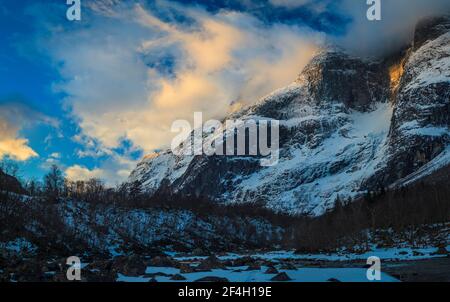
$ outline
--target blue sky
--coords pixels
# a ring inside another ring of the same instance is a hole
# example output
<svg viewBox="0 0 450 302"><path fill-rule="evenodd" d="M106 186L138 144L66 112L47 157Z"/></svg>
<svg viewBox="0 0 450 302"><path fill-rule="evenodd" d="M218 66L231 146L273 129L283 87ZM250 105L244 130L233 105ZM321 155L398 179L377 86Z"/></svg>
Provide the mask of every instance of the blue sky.
<svg viewBox="0 0 450 302"><path fill-rule="evenodd" d="M122 1L116 0L82 1L82 21L69 22L65 16L67 6L64 0L30 1L12 1L0 0L0 157L17 161L24 178L41 178L52 164L58 164L71 179L103 178L110 186L123 181L143 156L168 145L172 136L170 125L176 119L191 119L194 111L202 111L206 117L224 117L230 110L230 105L247 106L265 94L290 83L319 48L329 43L339 44L350 51L373 55L399 46L411 33L411 25L425 9L418 1L388 0L383 8L387 21L371 25L365 19L366 1L292 0L237 1L232 0ZM430 1L427 10L448 8L447 1ZM402 5L410 7L408 14L402 17L405 13Z"/></svg>

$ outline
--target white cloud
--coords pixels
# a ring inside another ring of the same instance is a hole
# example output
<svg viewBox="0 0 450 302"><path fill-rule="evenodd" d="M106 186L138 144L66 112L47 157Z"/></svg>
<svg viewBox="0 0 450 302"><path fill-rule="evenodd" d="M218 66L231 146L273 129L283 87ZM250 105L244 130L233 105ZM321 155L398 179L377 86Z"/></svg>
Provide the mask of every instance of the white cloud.
<svg viewBox="0 0 450 302"><path fill-rule="evenodd" d="M382 0L382 21L368 21L366 14L368 7L365 0L343 0L339 10L352 16L353 21L346 35L336 41L345 48L359 55L366 56L380 56L398 50L403 46L407 46L411 41L413 37L415 26L420 19L438 14L450 13L450 1L446 0Z"/></svg>
<svg viewBox="0 0 450 302"><path fill-rule="evenodd" d="M98 167L91 169L81 165L74 165L69 167L65 169L65 174L68 179L74 181L85 181L94 178L100 179L105 181L107 185L111 187L116 185L120 183L129 176L131 172L135 167L137 163L136 161L130 159L126 156L120 156L115 154L113 155L105 161Z"/></svg>
<svg viewBox="0 0 450 302"><path fill-rule="evenodd" d="M53 152L55 153L50 154L49 158L50 156L50 158L59 159L61 158L61 154L57 152Z"/></svg>
<svg viewBox="0 0 450 302"><path fill-rule="evenodd" d="M50 42L51 55L60 67L64 81L55 86L68 95L64 102L81 129L81 135L74 138L85 143L86 149L77 151L80 157L107 153L111 155L124 139L130 140L135 148L140 148L147 152L168 146L174 134L170 132L172 122L178 119L192 120L194 111L202 111L205 118L222 118L229 112L231 103L251 104L266 94L293 81L316 50L317 45L322 43L323 36L303 28L278 24L267 26L247 14L224 12L210 14L198 9L186 8L182 12L197 21L196 29L178 27L160 20L140 5L120 8L126 18L112 12L110 7L105 14L108 18L93 18L91 26L67 32L55 31ZM166 54L174 54L174 60L171 74L159 69L152 64ZM128 167L118 173L114 171L105 172L103 176L116 180L128 176ZM88 175L86 171L77 167L74 171ZM109 165L101 170L113 167Z"/></svg>
<svg viewBox="0 0 450 302"><path fill-rule="evenodd" d="M105 175L104 171L100 169L96 169L90 170L87 168L79 165L75 165L66 169L65 172L67 178L73 181L86 181L93 178L103 178Z"/></svg>

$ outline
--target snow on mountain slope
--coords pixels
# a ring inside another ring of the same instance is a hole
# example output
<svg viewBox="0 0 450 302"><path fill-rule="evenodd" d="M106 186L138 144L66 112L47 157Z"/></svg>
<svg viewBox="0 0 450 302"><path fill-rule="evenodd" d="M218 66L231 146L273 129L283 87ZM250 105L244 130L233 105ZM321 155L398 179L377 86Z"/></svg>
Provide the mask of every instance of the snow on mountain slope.
<svg viewBox="0 0 450 302"><path fill-rule="evenodd" d="M450 58L448 55L450 52L450 32L448 32L434 40L430 41L421 47L418 51L414 52L408 61L408 65L406 68L410 68L410 73L409 75L411 78L404 89L406 91L420 87L425 87L430 85L449 81L450 77Z"/></svg>
<svg viewBox="0 0 450 302"><path fill-rule="evenodd" d="M393 184L392 187L401 186L405 186L418 181L422 179L427 176L431 175L440 169L446 167L450 165L450 146L448 146L444 151L431 161L423 166L415 172L400 180Z"/></svg>
<svg viewBox="0 0 450 302"><path fill-rule="evenodd" d="M389 137L388 147L389 151L385 161L387 168L382 171L383 174L376 174L368 183L378 182L385 186L390 185L398 180L406 177L431 162L443 152L450 142L450 20L450 16L441 23L425 23L425 26L432 24L432 28L417 28L423 34L419 37L423 40L420 44L415 40L416 49L408 55L404 67L404 71L395 100L393 117ZM431 32L433 39L424 38L427 32Z"/></svg>
<svg viewBox="0 0 450 302"><path fill-rule="evenodd" d="M394 74L388 60L380 62L362 60L334 50L325 50L308 64L295 82L265 97L254 105L231 115L228 119L275 119L280 121L280 159L277 165L270 167L261 167L257 159L249 157L209 157L205 156L179 157L168 151L144 160L130 176L130 182L140 181L149 192L155 192L163 187L167 190L189 196L205 196L216 202L231 203L260 202L272 210L296 214L319 215L333 207L336 200L352 198L367 191L390 185L408 176L436 159L436 164L446 164L438 157L450 143L449 131L450 101L450 29L447 17L438 22L423 23L418 28L414 46L401 61Z"/></svg>
<svg viewBox="0 0 450 302"><path fill-rule="evenodd" d="M142 180L144 187L151 192L158 190L164 181L174 192L190 195L205 195L219 202L241 203L251 201L264 201L268 207L277 211L318 215L331 208L338 196L342 198L354 197L358 192L362 179L378 168L378 163L383 156L382 146L386 142L392 110L385 91L378 86L369 87L360 82L377 74L372 73L368 63L341 53L324 52L312 62L296 82L269 95L253 106L233 115L232 119L238 118L242 120L259 118L276 119L280 120L280 160L277 165L270 167L260 167L256 159L245 157L238 158L178 157L166 151L157 157L144 160L132 174L130 181ZM357 84L361 99L348 100L348 90L352 95L354 88L340 84L334 88L322 83L321 76L330 82L347 77L349 86ZM380 101L370 98L374 95L379 95ZM320 71L326 69L327 74L319 75ZM345 66L349 69L341 69Z"/></svg>
<svg viewBox="0 0 450 302"><path fill-rule="evenodd" d="M271 200L270 207L275 210L282 211L290 211L300 208L302 213L319 215L333 206L339 194L340 198L353 197L357 194L362 180L374 170L383 157L383 151L382 147L386 140L389 128L389 122L392 112L391 106L387 103L379 103L375 111L364 113L356 111L337 114L343 123L316 147L311 147L306 144L302 145L287 146L283 150L284 155L278 165L266 168L245 178L236 180L235 194L228 198L238 202L244 202L254 196L264 196ZM318 117L312 115L312 120Z"/></svg>
<svg viewBox="0 0 450 302"><path fill-rule="evenodd" d="M140 181L149 193L154 193L162 184L164 179L172 182L182 176L186 171L193 158L192 156L180 156L178 157L167 151L153 154L144 158L144 160L139 163L137 167L132 173L130 177L130 182Z"/></svg>

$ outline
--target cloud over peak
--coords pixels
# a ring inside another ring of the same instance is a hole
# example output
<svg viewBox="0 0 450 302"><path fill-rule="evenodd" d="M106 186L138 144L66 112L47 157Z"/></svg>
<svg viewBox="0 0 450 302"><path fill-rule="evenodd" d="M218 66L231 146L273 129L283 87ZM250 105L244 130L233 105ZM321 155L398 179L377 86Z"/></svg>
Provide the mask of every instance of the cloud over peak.
<svg viewBox="0 0 450 302"><path fill-rule="evenodd" d="M192 120L194 111L203 111L205 118L226 116L231 104L237 102L248 104L277 88L293 81L306 63L310 60L318 44L322 42L323 36L305 28L280 24L267 25L245 13L224 11L213 14L199 8L184 8L183 14L194 21L193 27L184 27L162 20L143 5L128 5L123 15L134 17L130 19L118 17L110 12L105 18L92 19L90 26L82 27L53 35L50 43L51 55L56 62L63 62L60 72L64 80L56 86L68 95L65 102L73 117L78 120L82 133L99 141L104 148L112 149L118 146L124 138L130 140L134 146L148 152L169 144L172 137L170 130L172 122L178 119Z"/></svg>
<svg viewBox="0 0 450 302"><path fill-rule="evenodd" d="M382 0L382 22L369 22L366 17L368 7L365 0L245 0L185 0L181 1L151 0L99 0L86 2L82 21L77 23L46 21L46 25L38 30L37 37L40 47L46 49L62 80L54 84L56 91L64 94L64 107L76 125L82 148L74 152L80 160L89 157L96 161L96 168L90 169L80 164L70 166L66 173L72 177L103 176L113 183L125 178L137 159L130 154L140 150L145 154L168 146L174 134L170 130L172 122L181 118L192 122L194 112L201 111L205 119L222 118L237 107L254 103L261 97L293 81L322 45L335 43L348 51L363 56L379 56L399 49L410 41L415 24L421 17L449 10L449 0ZM129 143L125 152L119 152L125 141ZM33 156L25 147L24 153ZM27 146L26 141L22 141L22 146Z"/></svg>

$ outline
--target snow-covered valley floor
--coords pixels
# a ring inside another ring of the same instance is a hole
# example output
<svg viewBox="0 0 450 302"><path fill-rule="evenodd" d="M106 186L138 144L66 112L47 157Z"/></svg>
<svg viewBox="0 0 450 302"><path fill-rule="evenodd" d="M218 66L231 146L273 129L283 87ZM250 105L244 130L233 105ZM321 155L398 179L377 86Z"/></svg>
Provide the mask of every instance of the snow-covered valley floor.
<svg viewBox="0 0 450 302"><path fill-rule="evenodd" d="M217 257L223 261L236 259L247 256L257 259L261 259L273 261L296 260L336 261L348 261L365 260L372 256L378 257L382 260L389 261L407 261L427 259L446 256L442 255L436 254L437 250L435 247L415 248L379 248L373 247L370 251L363 253L338 252L334 253L300 254L294 252L296 251L275 251L256 253L252 253L244 255L231 253ZM195 257L196 256L188 257L178 256L174 253L167 253L179 261L189 261L208 258L207 256ZM446 247L450 251L450 245Z"/></svg>
<svg viewBox="0 0 450 302"><path fill-rule="evenodd" d="M400 282L399 277L383 271L383 266L389 267L388 272L394 271L396 267L409 266L421 261L430 261L434 259L443 259L448 262L448 254L438 253L437 248L388 248L384 249L374 248L368 252L359 254L353 253L307 254L297 254L293 251L277 251L241 254L231 253L215 257L224 267L195 271L204 262L211 258L207 256L182 256L170 252L166 253L179 263L194 268L189 272L184 272L178 268L165 266L148 266L143 276L129 276L118 273L116 281L121 282L191 282L208 279L217 281L226 280L232 282L270 282L274 281L297 282L375 282L368 280L366 260L373 256L380 258L382 267L380 282ZM237 266L232 264L246 262L250 264ZM262 262L266 265L258 265Z"/></svg>
<svg viewBox="0 0 450 302"><path fill-rule="evenodd" d="M90 282L193 282L199 281L218 282L361 282L377 282L367 279L368 267L367 261L369 257L379 257L381 265L381 282L416 281L450 281L450 244L446 246L413 248L404 245L399 247L381 248L374 246L361 253L344 250L332 253L301 254L292 250L264 251L252 251L236 253L209 253L202 255L201 250L196 250L191 253L161 252L121 255L111 257L81 256L82 280ZM11 242L2 247L9 253L9 262L0 267L0 275L5 277L4 281L66 281L66 258L22 258L26 254L31 255L35 249L30 243L23 239Z"/></svg>
<svg viewBox="0 0 450 302"><path fill-rule="evenodd" d="M286 273L291 280L286 280L286 282L339 282L368 282L366 274L368 269L360 268L310 268L306 267L293 270L279 270L279 273ZM225 278L231 282L272 282L274 277L279 274L271 274L265 273L268 267L262 267L258 270L247 271L248 267L233 267L235 268L218 269L214 269L209 272L199 272L184 274L185 280L173 280L168 276L154 276L155 280L159 282L192 282L207 277ZM149 282L153 278L147 277L130 277L119 274L116 281L121 282ZM147 272L156 274L160 273L167 274L176 272L171 268L164 268L149 267ZM388 274L382 273L380 282L398 282L398 280Z"/></svg>

